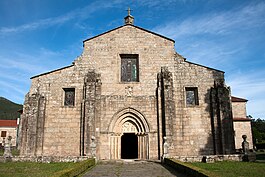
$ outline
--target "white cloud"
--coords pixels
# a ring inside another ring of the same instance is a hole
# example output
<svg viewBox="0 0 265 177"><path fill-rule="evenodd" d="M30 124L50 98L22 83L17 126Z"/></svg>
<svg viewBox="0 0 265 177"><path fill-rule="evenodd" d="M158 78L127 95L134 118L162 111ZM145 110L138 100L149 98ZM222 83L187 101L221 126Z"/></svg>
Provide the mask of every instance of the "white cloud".
<svg viewBox="0 0 265 177"><path fill-rule="evenodd" d="M17 102L22 103L25 95L29 89L30 83L30 77L45 72L65 66L64 64L68 64L72 62L67 61L67 57L64 55L69 55L69 51L67 52L62 51L56 52L44 48L40 48L37 52L33 52L30 54L19 52L14 52L2 54L0 57L1 58L0 73L0 91L1 95L13 101Z"/></svg>
<svg viewBox="0 0 265 177"><path fill-rule="evenodd" d="M196 15L189 18L181 22L177 21L177 20L157 27L152 30L155 31L166 36L176 39L183 38L187 36L191 36L207 34L216 35L225 35L231 32L232 29L249 29L254 28L258 26L263 26L265 23L264 18L265 20L265 3L262 2L257 4L246 6L238 10L233 10L224 12L204 14L200 16Z"/></svg>
<svg viewBox="0 0 265 177"><path fill-rule="evenodd" d="M189 17L183 21L175 20L154 28L153 31L171 38L175 39L177 52L178 52L189 60L198 63L222 70L234 67L233 62L243 62L239 56L246 50L248 46L255 37L253 34L257 28L265 28L265 1L257 4L249 4L249 5L228 11L214 12Z"/></svg>
<svg viewBox="0 0 265 177"><path fill-rule="evenodd" d="M250 64L254 67L257 63L264 64L264 56L259 56L259 58L252 56L256 60L249 59L244 54L248 54L248 50L252 50L254 47L249 45L257 38L264 37L261 31L265 28L265 2L260 2L258 3L252 3L229 11L225 11L203 14L189 17L183 21L176 20L162 25L155 28L152 30L169 37L175 39L177 51L185 57L197 63L223 70L226 72L227 80L227 84L232 88L232 95L245 98L249 100L248 105L248 113L255 117L265 118L265 112L264 108L265 102L265 79L264 77L265 73L264 68L256 67L249 71L247 65ZM256 45L261 45L257 43Z"/></svg>
<svg viewBox="0 0 265 177"><path fill-rule="evenodd" d="M264 98L260 98L262 99L258 99L252 100L254 99L249 99L249 101L247 103L247 113L248 115L252 115L252 117L256 119L258 118L265 119L264 110L265 101Z"/></svg>
<svg viewBox="0 0 265 177"><path fill-rule="evenodd" d="M196 1L194 0L168 0L161 2L161 0L136 0L136 2L137 2L142 6L146 6L150 8L161 8L162 6L166 6L172 4L178 3L182 3L184 4L186 3Z"/></svg>
<svg viewBox="0 0 265 177"><path fill-rule="evenodd" d="M25 53L29 51L21 52L4 53L0 56L1 60L1 63L0 68L8 70L14 72L14 71L27 74L30 75L45 71L49 69L50 67L51 62L55 60L52 59L60 56L60 52L56 52L58 53L42 48L36 52L30 51L33 52L29 54Z"/></svg>
<svg viewBox="0 0 265 177"><path fill-rule="evenodd" d="M20 88L18 84L13 84L9 82L11 81L4 82L6 81L0 81L1 88L2 87L9 88L10 90L14 90L14 91L24 95L25 93L25 91L24 90ZM12 93L11 91L10 93Z"/></svg>
<svg viewBox="0 0 265 177"><path fill-rule="evenodd" d="M258 71L259 70L252 72L248 71L243 73L237 72L233 74L232 73L227 77L227 81L228 85L232 86L232 94L234 94L238 96L241 95L248 99L250 99L256 97L265 97L263 93L265 93L265 81L264 74L265 76L265 71L262 70Z"/></svg>
<svg viewBox="0 0 265 177"><path fill-rule="evenodd" d="M20 25L22 26L10 27L4 27L0 28L0 35L2 36L6 35L10 33L16 33L26 31L34 30L40 28L46 28L50 26L61 24L62 24L74 18L75 17L74 13L71 12L71 13L61 16L53 18L49 18L40 20L39 21L26 24Z"/></svg>
<svg viewBox="0 0 265 177"><path fill-rule="evenodd" d="M265 119L265 112L264 108L265 102L265 94L264 96L265 90L265 79L264 77L265 73L264 69L259 71L258 70L253 72L247 71L246 73L242 73L238 72L230 75L229 76L227 80L227 84L231 87L232 91L232 95L245 98L249 100L247 106L248 114L252 115L255 118L261 118Z"/></svg>
<svg viewBox="0 0 265 177"><path fill-rule="evenodd" d="M76 9L60 16L43 19L37 20L39 21L27 23L19 26L11 27L1 27L0 30L0 36L4 36L15 33L19 33L19 32L35 30L41 28L46 28L51 26L63 24L71 20L81 21L87 18L93 13L96 11L100 10L104 10L106 8L110 8L122 2L121 0L116 0L112 1L96 1L82 8Z"/></svg>

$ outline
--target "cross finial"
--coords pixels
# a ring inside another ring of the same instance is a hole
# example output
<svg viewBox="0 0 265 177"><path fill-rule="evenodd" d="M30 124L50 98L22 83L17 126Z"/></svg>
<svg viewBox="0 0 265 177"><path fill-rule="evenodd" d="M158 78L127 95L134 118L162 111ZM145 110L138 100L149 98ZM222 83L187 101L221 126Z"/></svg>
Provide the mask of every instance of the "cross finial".
<svg viewBox="0 0 265 177"><path fill-rule="evenodd" d="M129 6L127 12L128 10L128 15L129 17L132 10L131 10Z"/></svg>
<svg viewBox="0 0 265 177"><path fill-rule="evenodd" d="M132 16L130 15L132 14L130 14L132 10L130 8L129 6L128 10L125 11L128 11L128 15L124 18L125 20L125 24L127 25L128 24L133 25L134 21L134 17Z"/></svg>

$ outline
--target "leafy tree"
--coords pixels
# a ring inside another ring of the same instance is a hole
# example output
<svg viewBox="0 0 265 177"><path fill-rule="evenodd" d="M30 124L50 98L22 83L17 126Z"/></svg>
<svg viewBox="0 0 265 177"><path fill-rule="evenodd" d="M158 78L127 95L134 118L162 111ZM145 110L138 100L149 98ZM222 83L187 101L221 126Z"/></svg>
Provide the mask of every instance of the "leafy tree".
<svg viewBox="0 0 265 177"><path fill-rule="evenodd" d="M252 128L253 142L256 143L262 143L260 142L265 141L265 120L258 118L259 119L254 120L256 119L252 119L251 124ZM252 116L247 116L250 118L252 118Z"/></svg>
<svg viewBox="0 0 265 177"><path fill-rule="evenodd" d="M1 97L0 98L0 120L3 119L16 120L19 116L18 110L20 110L24 107L22 105L18 104L15 103L5 98Z"/></svg>

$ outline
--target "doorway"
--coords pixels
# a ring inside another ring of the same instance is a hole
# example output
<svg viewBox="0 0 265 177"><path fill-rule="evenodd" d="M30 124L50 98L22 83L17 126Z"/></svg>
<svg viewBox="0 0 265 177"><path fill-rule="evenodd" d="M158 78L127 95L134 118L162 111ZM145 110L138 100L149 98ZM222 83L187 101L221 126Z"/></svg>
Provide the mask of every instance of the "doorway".
<svg viewBox="0 0 265 177"><path fill-rule="evenodd" d="M138 157L138 138L136 134L134 133L124 133L121 138L121 158L124 159L137 159Z"/></svg>

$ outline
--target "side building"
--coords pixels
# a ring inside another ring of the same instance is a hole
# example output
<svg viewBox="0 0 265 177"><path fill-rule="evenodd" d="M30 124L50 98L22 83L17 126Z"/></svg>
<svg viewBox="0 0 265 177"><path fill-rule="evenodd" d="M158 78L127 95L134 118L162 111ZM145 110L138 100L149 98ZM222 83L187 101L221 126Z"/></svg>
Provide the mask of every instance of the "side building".
<svg viewBox="0 0 265 177"><path fill-rule="evenodd" d="M9 142L8 141L8 137L10 136L12 137L11 142L12 146L16 146L17 144L17 137L18 125L18 121L16 120L0 120L0 135L1 133L0 142L0 147L3 147L5 143Z"/></svg>
<svg viewBox="0 0 265 177"><path fill-rule="evenodd" d="M247 116L246 108L246 104L248 100L241 98L232 96L231 98L232 102L233 117L235 136L235 147L238 152L241 148L242 150L242 144L243 138L242 140L242 135L247 135L247 140L249 143L249 148L252 149L253 149L253 142L251 124L251 118L250 120Z"/></svg>

